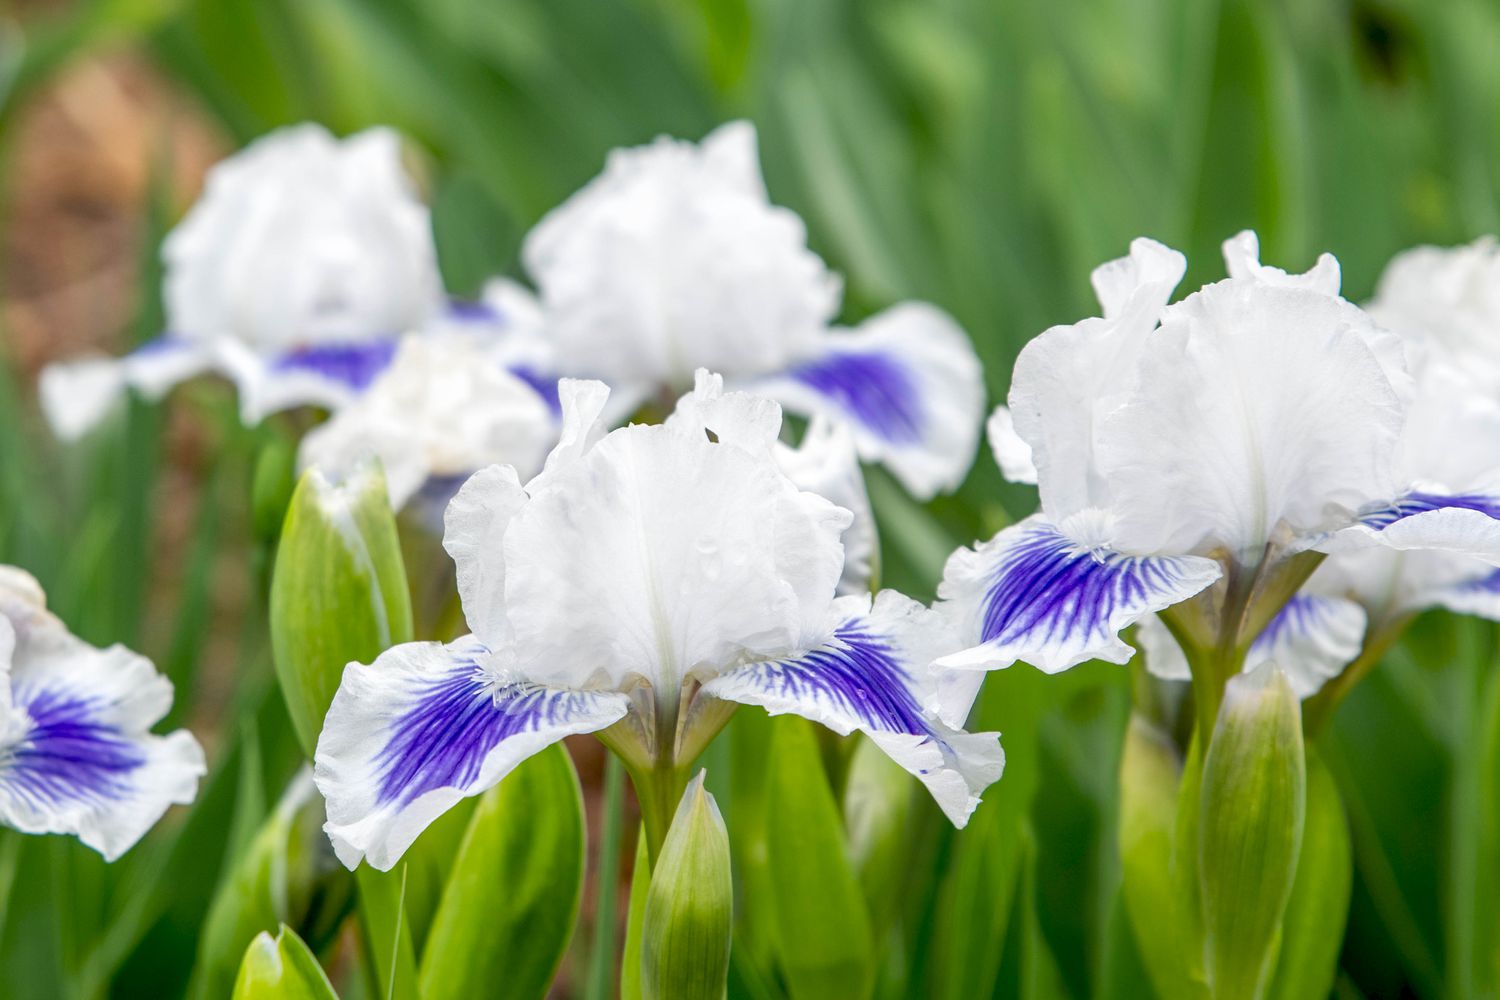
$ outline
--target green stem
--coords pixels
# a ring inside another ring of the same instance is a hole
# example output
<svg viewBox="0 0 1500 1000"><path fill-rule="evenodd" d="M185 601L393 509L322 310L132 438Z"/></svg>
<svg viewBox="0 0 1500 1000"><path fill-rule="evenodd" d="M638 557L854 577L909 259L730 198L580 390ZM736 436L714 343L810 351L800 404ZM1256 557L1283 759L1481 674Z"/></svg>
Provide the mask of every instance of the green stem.
<svg viewBox="0 0 1500 1000"><path fill-rule="evenodd" d="M648 769L629 768L646 833L649 859L655 865L688 781L688 769L676 767L668 763L654 766Z"/></svg>
<svg viewBox="0 0 1500 1000"><path fill-rule="evenodd" d="M1338 706L1353 688L1380 662L1403 633L1412 619L1412 614L1396 615L1380 623L1368 633L1359 655L1336 677L1325 684L1321 690L1304 704L1304 729L1308 739L1316 738L1330 722Z"/></svg>

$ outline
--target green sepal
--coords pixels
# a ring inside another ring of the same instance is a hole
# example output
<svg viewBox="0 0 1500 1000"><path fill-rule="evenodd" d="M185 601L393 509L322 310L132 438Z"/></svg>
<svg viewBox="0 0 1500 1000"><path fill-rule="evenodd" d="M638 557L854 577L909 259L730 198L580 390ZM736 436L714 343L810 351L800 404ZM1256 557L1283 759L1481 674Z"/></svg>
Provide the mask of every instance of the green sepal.
<svg viewBox="0 0 1500 1000"><path fill-rule="evenodd" d="M1230 681L1204 762L1197 843L1203 919L1205 972L1215 1000L1254 1000L1264 995L1282 932L1283 918L1292 889L1302 840L1306 802L1306 770L1299 703L1283 672L1269 665Z"/></svg>
<svg viewBox="0 0 1500 1000"><path fill-rule="evenodd" d="M728 834L715 800L704 788L704 771L690 783L676 812L651 877L641 934L641 983L643 1000L721 1000L727 988L733 909L733 891Z"/></svg>

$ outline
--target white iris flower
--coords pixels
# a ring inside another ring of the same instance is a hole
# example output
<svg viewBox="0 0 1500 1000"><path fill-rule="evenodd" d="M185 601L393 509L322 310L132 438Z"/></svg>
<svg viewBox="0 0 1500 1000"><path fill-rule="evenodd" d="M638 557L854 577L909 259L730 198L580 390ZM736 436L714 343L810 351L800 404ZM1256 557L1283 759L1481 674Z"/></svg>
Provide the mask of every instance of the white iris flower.
<svg viewBox="0 0 1500 1000"><path fill-rule="evenodd" d="M318 125L304 124L270 133L212 169L202 197L164 242L166 332L120 359L84 359L47 369L41 383L42 403L55 430L66 439L80 436L102 419L128 386L154 399L185 379L213 370L237 383L244 420L252 424L272 412L306 404L335 408L350 400L390 362L401 334L419 329L445 305L427 211L401 164L399 138L387 129L373 129L339 141Z"/></svg>
<svg viewBox="0 0 1500 1000"><path fill-rule="evenodd" d="M172 804L191 803L206 769L202 749L188 732L180 730L161 737L149 731L171 708L172 686L146 659L118 645L101 650L77 638L45 608L44 596L35 579L17 568L0 565L0 824L28 833L71 833L112 861L136 843Z"/></svg>
<svg viewBox="0 0 1500 1000"><path fill-rule="evenodd" d="M622 419L644 400L674 396L688 387L698 367L721 372L730 383L773 398L803 415L821 414L848 427L862 459L884 463L916 497L925 498L959 484L974 458L984 398L980 366L964 332L941 309L922 303L902 303L847 331L831 325L840 308L842 283L806 245L806 229L796 213L771 203L761 176L753 125L739 121L717 129L698 144L663 138L647 146L611 152L604 172L544 218L526 237L521 258L538 291L538 307L555 374L604 380Z"/></svg>
<svg viewBox="0 0 1500 1000"><path fill-rule="evenodd" d="M954 553L940 591L971 647L943 664L993 669L1022 659L1050 673L1096 657L1124 664L1133 653L1118 633L1156 611L1189 652L1228 670L1273 659L1284 669L1297 662L1310 672L1293 686L1307 694L1358 650L1365 617L1358 605L1324 594L1294 595L1329 550L1436 550L1492 564L1500 557L1500 499L1488 478L1433 479L1406 458L1421 411L1400 342L1340 296L1338 262L1326 254L1308 274L1294 275L1260 264L1254 234L1243 233L1224 244L1230 277L1167 305L1186 265L1182 255L1150 240L1136 240L1128 257L1103 265L1092 276L1105 315L1048 330L1025 347L1016 364L1009 406L990 421L991 437L1003 471L1039 486L1042 510L974 549Z"/></svg>
<svg viewBox="0 0 1500 1000"><path fill-rule="evenodd" d="M514 468L494 466L474 474L448 507L445 546L454 559L470 634L452 643L411 643L391 648L372 664L349 664L325 722L315 757L315 776L328 805L327 830L343 862L389 869L426 826L463 797L481 794L527 757L571 734L595 733L626 762L652 826L670 820L691 764L740 703L806 716L842 734L859 730L925 784L951 820L961 826L1004 764L996 735L962 732L981 674L933 666L958 645L943 616L897 593L835 597L846 557L839 538L852 521L850 512L796 486L777 463L781 410L775 402L744 393L723 394L721 379L704 374L665 424L604 431L608 389L598 382L562 381L563 433L540 474L523 485Z"/></svg>

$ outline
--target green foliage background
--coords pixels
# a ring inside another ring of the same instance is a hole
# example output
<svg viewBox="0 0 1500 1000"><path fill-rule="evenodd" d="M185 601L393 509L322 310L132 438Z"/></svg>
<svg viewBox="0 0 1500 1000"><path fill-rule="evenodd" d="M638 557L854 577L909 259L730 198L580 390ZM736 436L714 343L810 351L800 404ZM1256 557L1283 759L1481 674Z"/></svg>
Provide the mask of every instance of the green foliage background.
<svg viewBox="0 0 1500 1000"><path fill-rule="evenodd" d="M422 149L444 269L453 292L474 292L489 274L514 270L521 234L599 168L607 149L665 133L695 138L729 117L756 121L771 195L807 218L813 246L847 276L849 320L906 297L928 298L954 313L974 338L999 401L1018 347L1041 329L1091 313L1088 270L1148 234L1189 253L1189 287L1221 275L1218 241L1245 226L1259 230L1266 260L1301 270L1323 249L1339 256L1349 297L1364 298L1390 254L1417 242L1459 242L1500 227L1500 6L1481 0L1031 0L95 0L0 23L0 155L14 154L16 112L60 67L99 47L133 47L188 91L237 143L308 117L345 133L376 122L398 126ZM206 597L226 553L249 595L262 594L272 538L250 511L255 458L281 431L240 428L224 393L193 387L172 403L200 410L218 447L190 511L160 508L161 411L133 403L126 421L69 450L40 429L31 386L0 377L0 559L30 567L82 635L144 648L178 683L177 720L202 718L205 670L237 678L231 698L214 706L213 772L197 804L109 870L72 841L0 835L0 988L18 998L175 995L185 989L203 914L225 863L248 842L296 763L296 744L272 682L260 604L226 624ZM962 837L929 822L921 848L927 881L905 894L918 916L895 934L879 996L1149 996L1118 902L1114 779L1129 700L1129 671L1093 665L1050 680L1018 667L989 681L980 714L1005 732L1009 771ZM1437 615L1426 617L1347 706L1322 750L1350 808L1357 872L1339 996L1491 996L1500 967L1494 802L1493 629ZM1032 508L1030 492L1004 485L986 453L959 494L919 508L879 473L870 483L883 528L885 583L930 598L945 554ZM163 516L192 518L192 540L172 595L156 594L154 540ZM138 339L157 332L155 242L172 222L157 205L146 245ZM236 663L205 663L210 629L241 629ZM737 957L731 996L778 996ZM730 827L756 801L718 789ZM726 745L769 738L738 719ZM581 984L589 948L581 933L569 961Z"/></svg>

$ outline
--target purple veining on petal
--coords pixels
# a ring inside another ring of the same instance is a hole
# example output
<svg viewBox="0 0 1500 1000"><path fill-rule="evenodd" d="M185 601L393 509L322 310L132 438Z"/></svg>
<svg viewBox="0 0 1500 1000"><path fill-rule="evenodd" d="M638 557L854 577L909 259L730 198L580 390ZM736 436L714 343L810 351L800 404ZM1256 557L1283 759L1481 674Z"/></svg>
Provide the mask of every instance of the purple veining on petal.
<svg viewBox="0 0 1500 1000"><path fill-rule="evenodd" d="M546 403L554 416L560 418L562 410L560 400L557 376L543 372L530 364L518 363L509 367L508 371L531 387Z"/></svg>
<svg viewBox="0 0 1500 1000"><path fill-rule="evenodd" d="M928 735L932 732L910 690L907 672L899 661L898 654L886 638L868 630L861 619L851 618L838 627L830 641L796 658L759 664L756 669L766 689L791 700L810 701L828 699L861 720L863 724L876 731Z"/></svg>
<svg viewBox="0 0 1500 1000"><path fill-rule="evenodd" d="M80 802L89 803L125 797L133 789L133 773L147 761L140 748L97 719L97 705L91 700L66 691L45 688L32 692L17 690L17 703L28 715L32 723L23 740L8 751L0 752L0 781L8 791L42 808Z"/></svg>
<svg viewBox="0 0 1500 1000"><path fill-rule="evenodd" d="M458 322L482 324L497 324L503 320L502 314L493 306L485 302L459 299L450 299L447 304L447 318Z"/></svg>
<svg viewBox="0 0 1500 1000"><path fill-rule="evenodd" d="M1500 593L1500 569L1495 569L1487 573L1461 583L1451 588L1454 592L1463 593Z"/></svg>
<svg viewBox="0 0 1500 1000"><path fill-rule="evenodd" d="M921 440L925 416L919 392L910 373L896 358L880 353L837 352L793 368L788 374L813 390L827 397L877 435L893 443L910 444Z"/></svg>
<svg viewBox="0 0 1500 1000"><path fill-rule="evenodd" d="M981 637L984 642L1057 641L1108 634L1111 617L1119 608L1148 605L1153 594L1172 592L1186 579L1180 561L1169 557L1135 557L1109 552L1089 551L1077 545L1049 524L1036 524L1025 530L1025 536L1004 554L994 572L984 603Z"/></svg>
<svg viewBox="0 0 1500 1000"><path fill-rule="evenodd" d="M1378 530L1414 515L1445 509L1465 509L1478 511L1491 518L1500 519L1500 496L1473 493L1448 496L1417 491L1402 496L1389 504L1365 513L1360 519L1360 523Z"/></svg>
<svg viewBox="0 0 1500 1000"><path fill-rule="evenodd" d="M272 364L272 369L279 372L302 371L312 373L359 390L366 388L392 362L399 343L394 339L377 339L368 341L312 344L295 349L276 358Z"/></svg>
<svg viewBox="0 0 1500 1000"><path fill-rule="evenodd" d="M1263 653L1284 637L1295 635L1304 635L1330 627L1326 614L1333 606L1328 599L1310 594L1296 594L1287 603L1269 622L1252 644L1249 654Z"/></svg>
<svg viewBox="0 0 1500 1000"><path fill-rule="evenodd" d="M498 686L472 662L459 664L453 670L424 682L416 693L414 704L391 725L392 737L376 758L379 775L378 802L406 805L427 792L444 787L464 788L476 781L487 755L504 740L542 727L562 724L586 711L589 695L520 683Z"/></svg>

